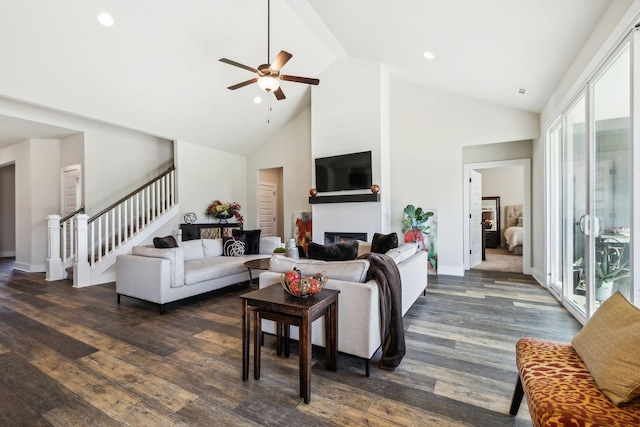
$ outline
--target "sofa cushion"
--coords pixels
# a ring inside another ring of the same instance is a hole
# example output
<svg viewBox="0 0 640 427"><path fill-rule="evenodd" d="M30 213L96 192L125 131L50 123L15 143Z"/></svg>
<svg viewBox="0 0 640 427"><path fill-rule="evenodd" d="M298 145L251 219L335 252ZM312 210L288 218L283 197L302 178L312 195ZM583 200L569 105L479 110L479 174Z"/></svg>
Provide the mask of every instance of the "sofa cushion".
<svg viewBox="0 0 640 427"><path fill-rule="evenodd" d="M334 243L323 245L312 242L308 243L307 248L307 258L312 259L330 261L341 261L352 260L356 258L358 254L358 241L354 240L351 241Z"/></svg>
<svg viewBox="0 0 640 427"><path fill-rule="evenodd" d="M260 229L254 230L248 230L232 229L232 236L241 241L245 243L245 254L247 255L260 253L260 237L261 231Z"/></svg>
<svg viewBox="0 0 640 427"><path fill-rule="evenodd" d="M191 261L185 263L185 268L184 281L185 285L190 285L209 280L220 278L239 273L244 273L249 272L242 261L235 257L220 256Z"/></svg>
<svg viewBox="0 0 640 427"><path fill-rule="evenodd" d="M264 236L260 238L260 254L264 254L271 255L275 249L282 246L282 243L279 236Z"/></svg>
<svg viewBox="0 0 640 427"><path fill-rule="evenodd" d="M328 278L331 279L364 283L370 265L368 260L360 259L345 261L328 261L308 259L297 259L291 258L281 255L273 255L270 260L270 271L282 273L293 270L295 268L300 269L303 275L310 275L325 272Z"/></svg>
<svg viewBox="0 0 640 427"><path fill-rule="evenodd" d="M629 302L620 292L616 292L601 305L576 336L572 339L572 345L581 358L600 389L616 406L632 400L640 395L640 310Z"/></svg>
<svg viewBox="0 0 640 427"><path fill-rule="evenodd" d="M153 239L153 243L155 248L173 248L178 247L178 244L173 235L167 235L169 236L161 237L156 237Z"/></svg>
<svg viewBox="0 0 640 427"><path fill-rule="evenodd" d="M237 257L245 255L245 243L233 237L224 236L223 239L223 255L230 257Z"/></svg>
<svg viewBox="0 0 640 427"><path fill-rule="evenodd" d="M374 233L371 245L371 252L380 253L385 254L391 249L398 247L398 240L397 233L394 232L386 235L378 233Z"/></svg>
<svg viewBox="0 0 640 427"><path fill-rule="evenodd" d="M202 243L203 245L205 258L208 258L216 256L223 256L223 246L222 239L218 238L219 239L202 239Z"/></svg>
<svg viewBox="0 0 640 427"><path fill-rule="evenodd" d="M398 264L406 260L412 256L417 252L418 248L418 243L404 243L396 248L394 248L389 250L386 254L392 258Z"/></svg>
<svg viewBox="0 0 640 427"><path fill-rule="evenodd" d="M184 286L184 257L182 248L154 248L143 246L134 246L132 249L132 254L134 255L158 258L164 258L169 260L170 264L170 287L174 288Z"/></svg>
<svg viewBox="0 0 640 427"><path fill-rule="evenodd" d="M179 246L183 249L184 253L184 260L187 261L198 259L202 259L205 257L203 245L202 241L199 239L195 239L197 240L193 240L185 241L181 242Z"/></svg>

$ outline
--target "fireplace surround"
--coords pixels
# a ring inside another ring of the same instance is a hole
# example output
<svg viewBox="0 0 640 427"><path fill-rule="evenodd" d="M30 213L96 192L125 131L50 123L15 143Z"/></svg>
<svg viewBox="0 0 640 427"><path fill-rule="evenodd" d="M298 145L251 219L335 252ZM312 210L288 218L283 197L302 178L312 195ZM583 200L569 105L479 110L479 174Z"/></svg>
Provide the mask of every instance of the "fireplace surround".
<svg viewBox="0 0 640 427"><path fill-rule="evenodd" d="M367 241L367 232L324 232L324 244L328 244L348 241L355 240Z"/></svg>

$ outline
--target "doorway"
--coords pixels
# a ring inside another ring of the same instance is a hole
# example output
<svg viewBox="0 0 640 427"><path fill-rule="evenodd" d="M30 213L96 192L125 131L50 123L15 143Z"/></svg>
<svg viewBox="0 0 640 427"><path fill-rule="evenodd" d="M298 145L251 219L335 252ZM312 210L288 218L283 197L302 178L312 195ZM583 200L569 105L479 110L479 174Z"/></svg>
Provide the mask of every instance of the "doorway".
<svg viewBox="0 0 640 427"><path fill-rule="evenodd" d="M284 236L284 203L282 194L283 170L281 167L258 170L257 197L257 225L262 231L262 236L278 236L282 239Z"/></svg>
<svg viewBox="0 0 640 427"><path fill-rule="evenodd" d="M478 262L477 245L473 245L474 227L480 229L481 225L473 218L472 207L478 204L482 206L481 199L477 204L473 199L479 198L477 191L473 192L473 184L471 178L475 172L482 176L483 188L492 188L488 190L484 190L480 196L501 197L500 224L496 227L498 243L496 248L484 249L491 255L509 257L514 256L513 251L509 251L508 244L504 236L506 226L521 219L521 251L522 268L520 272L526 274L531 274L531 210L530 206L531 190L530 159L511 160L464 164L464 182L468 184L464 186L464 238L464 260L465 270L477 267L494 271L500 271L498 262L494 268L489 265L487 269ZM517 180L507 178L516 173L520 187L521 200L511 195L515 190L508 190L508 186ZM513 259L509 261L508 265L515 265L515 259ZM519 212L513 211L520 205ZM493 194L484 194L489 191Z"/></svg>
<svg viewBox="0 0 640 427"><path fill-rule="evenodd" d="M15 168L15 164L11 164L0 167L0 257L15 257L16 253L16 207Z"/></svg>

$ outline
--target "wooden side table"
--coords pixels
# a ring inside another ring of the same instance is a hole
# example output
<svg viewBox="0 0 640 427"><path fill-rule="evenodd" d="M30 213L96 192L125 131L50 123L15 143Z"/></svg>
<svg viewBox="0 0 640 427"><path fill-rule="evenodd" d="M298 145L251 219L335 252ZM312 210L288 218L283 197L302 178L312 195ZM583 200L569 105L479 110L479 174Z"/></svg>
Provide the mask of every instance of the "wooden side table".
<svg viewBox="0 0 640 427"><path fill-rule="evenodd" d="M334 371L337 369L338 299L339 291L326 289L315 295L305 298L300 298L290 295L278 285L274 285L239 296L242 300L242 326L243 382L248 379L249 371L250 314L253 310L254 326L254 379L258 380L260 376L261 330L261 319L266 318L286 325L285 339L288 339L288 328L292 325L299 326L299 359L300 381L300 396L304 398L304 403L309 403L311 395L310 379L311 373L311 356L312 352L311 331L313 321L324 316L326 355L326 368Z"/></svg>
<svg viewBox="0 0 640 427"><path fill-rule="evenodd" d="M250 284L254 283L253 282L252 271L253 269L264 270L269 270L270 262L270 257L268 258L263 258L253 259L245 262L244 265L248 270L250 278Z"/></svg>

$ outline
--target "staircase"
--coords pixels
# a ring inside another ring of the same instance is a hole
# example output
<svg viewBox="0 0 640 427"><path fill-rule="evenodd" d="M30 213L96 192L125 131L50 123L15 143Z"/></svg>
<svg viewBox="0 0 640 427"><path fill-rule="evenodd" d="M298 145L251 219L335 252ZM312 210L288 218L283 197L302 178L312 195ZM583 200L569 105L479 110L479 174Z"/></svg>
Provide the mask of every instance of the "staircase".
<svg viewBox="0 0 640 427"><path fill-rule="evenodd" d="M72 267L74 287L82 287L115 281L115 263L117 255L129 253L132 247L140 244L151 236L179 212L176 195L175 170L173 166L164 173L119 200L99 213L91 217L85 214L83 206L77 211L63 218L58 215L48 215L48 256L46 262L46 280L50 281L67 279L68 269Z"/></svg>

